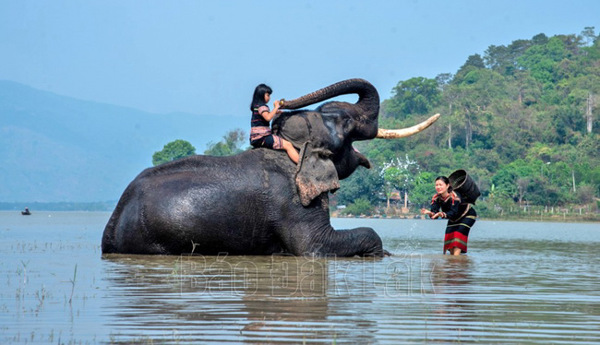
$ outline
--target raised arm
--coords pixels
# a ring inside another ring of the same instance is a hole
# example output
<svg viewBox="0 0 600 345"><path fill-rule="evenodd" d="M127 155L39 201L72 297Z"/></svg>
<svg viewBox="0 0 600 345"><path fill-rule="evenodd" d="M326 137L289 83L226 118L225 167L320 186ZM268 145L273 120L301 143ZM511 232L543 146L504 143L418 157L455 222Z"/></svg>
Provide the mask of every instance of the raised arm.
<svg viewBox="0 0 600 345"><path fill-rule="evenodd" d="M278 112L279 111L280 105L279 101L275 100L273 104L274 104L273 110L269 111L263 111L261 114L261 115L265 120L270 122L273 118Z"/></svg>

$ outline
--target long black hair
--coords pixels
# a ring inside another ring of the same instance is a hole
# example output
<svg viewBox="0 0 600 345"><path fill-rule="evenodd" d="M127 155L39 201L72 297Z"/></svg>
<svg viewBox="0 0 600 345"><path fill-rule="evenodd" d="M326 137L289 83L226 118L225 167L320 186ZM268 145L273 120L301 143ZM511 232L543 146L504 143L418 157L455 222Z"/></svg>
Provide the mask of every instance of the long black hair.
<svg viewBox="0 0 600 345"><path fill-rule="evenodd" d="M250 110L252 111L256 105L265 103L265 99L264 98L265 94L272 94L272 90L268 85L264 84L260 84L255 88L252 100L252 102L250 105Z"/></svg>
<svg viewBox="0 0 600 345"><path fill-rule="evenodd" d="M437 177L436 177L435 181L442 180L445 184L449 185L448 190L448 191L450 194L453 190L453 188L448 177L444 176L439 176Z"/></svg>

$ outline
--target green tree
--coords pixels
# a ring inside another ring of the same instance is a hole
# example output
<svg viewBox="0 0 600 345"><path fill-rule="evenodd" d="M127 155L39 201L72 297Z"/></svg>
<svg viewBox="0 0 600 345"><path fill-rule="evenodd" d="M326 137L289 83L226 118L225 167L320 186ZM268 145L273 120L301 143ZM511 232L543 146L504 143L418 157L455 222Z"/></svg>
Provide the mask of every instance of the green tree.
<svg viewBox="0 0 600 345"><path fill-rule="evenodd" d="M359 168L348 178L340 181L341 188L335 193L339 205L348 205L353 203L358 199L362 198L367 200L371 204L377 204L380 197L378 191L381 189L383 182L382 180L374 169L369 169Z"/></svg>
<svg viewBox="0 0 600 345"><path fill-rule="evenodd" d="M208 149L204 151L204 155L221 156L227 156L234 155L240 153L244 151L241 146L247 139L245 132L241 129L235 129L228 132L223 136L223 140L219 142L215 143L210 143Z"/></svg>
<svg viewBox="0 0 600 345"><path fill-rule="evenodd" d="M372 215L373 207L367 198L357 198L353 203L349 205L344 209L342 213L347 214L351 214L357 216L364 215L368 216Z"/></svg>
<svg viewBox="0 0 600 345"><path fill-rule="evenodd" d="M541 82L549 88L551 88L553 83L557 82L560 63L566 59L571 59L573 55L572 40L575 38L571 36L556 36L549 39L546 44L533 46L528 49L518 59L518 67L527 69L531 72L532 76Z"/></svg>
<svg viewBox="0 0 600 345"><path fill-rule="evenodd" d="M431 172L420 172L415 178L414 187L411 192L411 199L414 205L415 205L419 208L427 208L430 204L432 196L435 192L434 185L434 180L436 176Z"/></svg>
<svg viewBox="0 0 600 345"><path fill-rule="evenodd" d="M544 40L545 35L541 34L542 36L529 40L516 40L507 46L498 46L492 45L486 50L483 58L485 62L486 67L491 69L506 76L513 75L517 70L517 58L521 56L525 50L537 42L540 44L544 44L548 39Z"/></svg>
<svg viewBox="0 0 600 345"><path fill-rule="evenodd" d="M394 94L390 100L384 103L384 115L402 119L411 114L425 114L429 113L431 109L439 103L440 99L440 90L438 86L438 82L434 79L429 79L421 77L416 77L408 80L399 82L397 86L393 89Z"/></svg>
<svg viewBox="0 0 600 345"><path fill-rule="evenodd" d="M586 41L586 46L588 46L592 44L595 40L597 38L595 34L595 27L591 26L593 27L585 27L581 34Z"/></svg>
<svg viewBox="0 0 600 345"><path fill-rule="evenodd" d="M195 147L191 145L188 141L179 139L165 145L162 150L154 153L152 157L152 162L154 166L168 162L195 154Z"/></svg>
<svg viewBox="0 0 600 345"><path fill-rule="evenodd" d="M419 172L420 169L416 161L410 159L406 154L404 158L396 157L388 162L384 163L380 171L380 175L384 181L384 193L387 199L387 205L389 208L389 200L392 192L395 188L403 192L404 196L403 197L405 205L407 205L409 191L413 186L415 177Z"/></svg>
<svg viewBox="0 0 600 345"><path fill-rule="evenodd" d="M475 54L468 57L464 65L460 67L460 68L454 76L453 82L458 83L462 82L464 77L470 72L474 70L485 69L485 63L480 54Z"/></svg>

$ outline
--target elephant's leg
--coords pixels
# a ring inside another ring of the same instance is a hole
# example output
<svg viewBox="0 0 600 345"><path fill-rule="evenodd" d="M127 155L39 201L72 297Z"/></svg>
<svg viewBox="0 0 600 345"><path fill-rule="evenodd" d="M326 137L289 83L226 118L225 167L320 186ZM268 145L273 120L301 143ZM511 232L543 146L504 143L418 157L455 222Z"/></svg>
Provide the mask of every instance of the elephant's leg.
<svg viewBox="0 0 600 345"><path fill-rule="evenodd" d="M330 226L331 230L327 232L323 240L320 240L318 244L322 245L322 254L334 254L337 256L383 256L384 253L381 239L373 229L368 227L361 227L352 229L336 230Z"/></svg>
<svg viewBox="0 0 600 345"><path fill-rule="evenodd" d="M282 240L290 253L298 256L310 254L337 256L383 256L384 252L381 239L373 229L366 227L344 230L335 230L331 225L329 217L328 208L325 207L320 209L316 208L304 208L302 214L289 217L284 221L287 225L280 230Z"/></svg>

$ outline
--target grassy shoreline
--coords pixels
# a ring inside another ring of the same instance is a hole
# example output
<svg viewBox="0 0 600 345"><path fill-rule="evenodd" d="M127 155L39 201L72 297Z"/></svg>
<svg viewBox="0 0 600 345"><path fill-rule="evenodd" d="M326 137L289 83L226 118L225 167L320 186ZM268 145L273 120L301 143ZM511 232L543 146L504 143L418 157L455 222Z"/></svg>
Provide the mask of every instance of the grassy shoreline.
<svg viewBox="0 0 600 345"><path fill-rule="evenodd" d="M587 213L582 215L574 214L553 214L531 215L514 215L498 216L478 215L478 220L495 221L511 221L534 222L555 222L578 223L587 223L600 222L600 214L596 213ZM346 215L336 211L331 213L331 218L366 218L389 219L426 219L421 214L409 213L401 215L394 214L392 215L383 214L365 215Z"/></svg>
<svg viewBox="0 0 600 345"><path fill-rule="evenodd" d="M600 222L600 213L596 212L587 212L583 213L573 212L561 212L543 211L540 209L528 211L514 212L500 216L501 215L491 215L478 210L480 220L510 221L559 222ZM53 202L49 203L33 202L29 203L23 202L0 202L0 211L13 212L20 212L27 206L33 214L42 211L46 212L51 211L55 212L60 211L101 212L112 212L116 205L116 201L108 201L104 202ZM339 210L332 210L331 217L336 218L374 218L397 219L414 219L423 218L422 215L412 212L404 214L397 212L376 212L371 214L361 215L348 215L344 214Z"/></svg>

